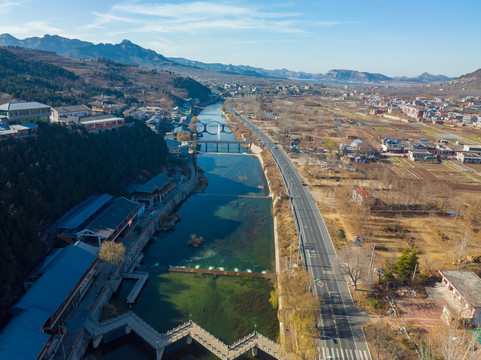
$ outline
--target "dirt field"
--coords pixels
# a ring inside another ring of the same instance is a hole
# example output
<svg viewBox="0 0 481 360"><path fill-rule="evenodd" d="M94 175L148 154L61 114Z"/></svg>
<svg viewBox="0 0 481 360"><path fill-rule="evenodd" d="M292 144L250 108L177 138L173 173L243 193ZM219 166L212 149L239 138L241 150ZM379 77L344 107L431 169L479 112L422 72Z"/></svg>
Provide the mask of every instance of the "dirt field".
<svg viewBox="0 0 481 360"><path fill-rule="evenodd" d="M389 316L391 317L371 315L370 317L372 322L387 322L395 327L409 325L423 328L440 326L442 324L441 315L443 311L443 307L447 305L446 301L437 299L427 299L405 298L405 299L396 299L396 306L399 312L399 317Z"/></svg>

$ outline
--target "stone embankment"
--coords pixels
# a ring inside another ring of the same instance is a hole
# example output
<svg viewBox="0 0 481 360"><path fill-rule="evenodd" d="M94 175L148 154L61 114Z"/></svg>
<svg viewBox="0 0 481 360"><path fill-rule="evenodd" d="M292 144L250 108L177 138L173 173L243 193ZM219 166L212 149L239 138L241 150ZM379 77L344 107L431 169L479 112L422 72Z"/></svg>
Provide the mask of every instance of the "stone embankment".
<svg viewBox="0 0 481 360"><path fill-rule="evenodd" d="M258 147L254 142L251 147L251 152L258 158L264 173L269 189L270 195L273 200L272 208L275 209L276 205L279 200L279 194L274 193L274 186L278 191L278 187L282 186L278 180L276 182L276 186L273 185L275 175L270 173L276 170L271 168L271 172L268 169L263 158L262 154L264 150L259 145ZM281 263L279 247L279 243L278 222L277 215L273 212L275 248L275 257L278 299L278 314L282 313L283 302L282 295L281 282L278 280L281 273ZM250 137L254 136L247 127L241 124L240 129L234 126L232 130L235 138L239 138L246 141L246 131ZM280 326L280 338L281 348L284 349L285 339L285 334L284 325L279 315L278 315ZM222 110L223 115L232 122L240 124L236 118ZM287 192L283 189L285 194Z"/></svg>

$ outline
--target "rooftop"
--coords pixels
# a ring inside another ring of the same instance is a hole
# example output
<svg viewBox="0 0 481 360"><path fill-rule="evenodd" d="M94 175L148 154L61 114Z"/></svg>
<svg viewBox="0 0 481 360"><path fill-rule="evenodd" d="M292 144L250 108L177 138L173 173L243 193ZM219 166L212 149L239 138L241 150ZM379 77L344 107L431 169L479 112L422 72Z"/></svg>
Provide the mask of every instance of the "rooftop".
<svg viewBox="0 0 481 360"><path fill-rule="evenodd" d="M129 193L138 192L149 193L153 193L156 189L160 190L161 189L171 181L171 180L168 176L163 173L160 173L150 180L144 184L132 184L128 186L127 190Z"/></svg>
<svg viewBox="0 0 481 360"><path fill-rule="evenodd" d="M38 125L34 123L29 123L20 125L19 124L9 125L10 129L17 131L28 130L38 127Z"/></svg>
<svg viewBox="0 0 481 360"><path fill-rule="evenodd" d="M14 102L12 103L8 103L1 105L0 106L0 110L5 111L25 110L34 109L47 108L51 108L49 107L51 106L36 102Z"/></svg>
<svg viewBox="0 0 481 360"><path fill-rule="evenodd" d="M90 124L106 122L111 121L124 120L124 118L119 117L112 115L102 115L100 116L85 117L81 119L80 118L80 123L83 124Z"/></svg>
<svg viewBox="0 0 481 360"><path fill-rule="evenodd" d="M22 297L12 309L15 313L18 310L26 310L35 307L48 312L49 316L55 313L60 306L74 288L78 282L97 257L96 248L81 242L77 242L64 248L59 255L55 257L47 267L44 273Z"/></svg>
<svg viewBox="0 0 481 360"><path fill-rule="evenodd" d="M30 308L12 319L0 333L0 359L6 359L29 360L36 359L43 349L50 337L50 335L40 332L41 329L51 314L43 310L36 308Z"/></svg>
<svg viewBox="0 0 481 360"><path fill-rule="evenodd" d="M81 104L83 105L78 105L66 106L56 107L52 109L60 114L71 113L75 112L90 111L90 108L85 105Z"/></svg>
<svg viewBox="0 0 481 360"><path fill-rule="evenodd" d="M106 194L102 194L89 198L74 208L68 213L61 218L58 224L57 228L64 229L75 229L82 225L88 218L100 209L106 204L113 198L111 195Z"/></svg>
<svg viewBox="0 0 481 360"><path fill-rule="evenodd" d="M139 205L137 202L121 197L113 201L108 207L107 207L91 222L84 228L106 239L108 239L125 220L137 209Z"/></svg>
<svg viewBox="0 0 481 360"><path fill-rule="evenodd" d="M474 272L468 271L457 271L439 270L440 273L456 288L471 305L472 307L477 308L481 307L481 280Z"/></svg>

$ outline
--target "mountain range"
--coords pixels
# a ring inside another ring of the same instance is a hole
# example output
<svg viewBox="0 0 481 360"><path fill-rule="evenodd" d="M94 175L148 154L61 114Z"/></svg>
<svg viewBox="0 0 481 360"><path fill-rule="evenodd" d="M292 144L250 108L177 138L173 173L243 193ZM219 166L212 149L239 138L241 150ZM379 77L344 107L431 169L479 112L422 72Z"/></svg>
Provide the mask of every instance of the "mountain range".
<svg viewBox="0 0 481 360"><path fill-rule="evenodd" d="M0 39L0 46L14 46L54 52L62 56L77 59L93 59L102 57L116 62L174 72L184 75L206 77L215 77L215 73L263 78L290 79L335 82L346 82L368 84L390 83L419 84L448 81L454 79L443 75L435 75L424 73L416 77L389 77L382 74L338 69L331 70L325 74L318 73L314 74L303 72L298 72L285 69L275 70L268 70L251 66L237 65L228 65L217 63L207 63L181 58L168 58L154 51L135 44L128 40L124 40L118 44L97 44L76 39L70 39L55 35L46 35L42 37L33 37L20 40L9 34L1 34Z"/></svg>

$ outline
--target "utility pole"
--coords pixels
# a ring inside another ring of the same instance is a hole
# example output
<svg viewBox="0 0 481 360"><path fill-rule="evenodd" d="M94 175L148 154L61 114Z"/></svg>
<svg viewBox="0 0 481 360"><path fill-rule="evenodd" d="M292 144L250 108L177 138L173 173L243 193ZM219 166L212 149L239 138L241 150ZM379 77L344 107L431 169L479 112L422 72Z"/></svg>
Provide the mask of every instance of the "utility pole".
<svg viewBox="0 0 481 360"><path fill-rule="evenodd" d="M373 268L375 255L375 244L373 244L373 248L371 258L369 270L368 275L368 285L370 286L371 284Z"/></svg>
<svg viewBox="0 0 481 360"><path fill-rule="evenodd" d="M335 200L337 188L337 184L336 183L334 190L333 201L332 206L334 209L335 204Z"/></svg>
<svg viewBox="0 0 481 360"><path fill-rule="evenodd" d="M416 263L413 273L412 280L412 285L414 282L414 280L417 269L418 264Z"/></svg>

